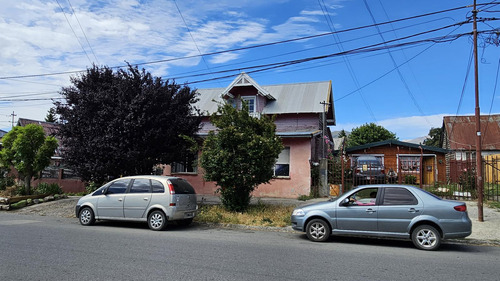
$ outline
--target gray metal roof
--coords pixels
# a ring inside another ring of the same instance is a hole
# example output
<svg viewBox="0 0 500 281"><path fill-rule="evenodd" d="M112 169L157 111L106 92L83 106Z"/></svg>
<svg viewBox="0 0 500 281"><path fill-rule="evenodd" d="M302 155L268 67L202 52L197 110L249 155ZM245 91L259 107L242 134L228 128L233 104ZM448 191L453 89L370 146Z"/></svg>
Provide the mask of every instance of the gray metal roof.
<svg viewBox="0 0 500 281"><path fill-rule="evenodd" d="M260 86L276 99L274 100L269 100L261 113L268 114L303 113L320 113L325 111L324 107L320 102L333 102L331 87L331 81L324 81L320 82L312 82L274 85L266 86ZM205 113L211 114L217 110L217 102L223 102L221 95L227 88L212 88L210 89L197 89L199 101L194 105Z"/></svg>

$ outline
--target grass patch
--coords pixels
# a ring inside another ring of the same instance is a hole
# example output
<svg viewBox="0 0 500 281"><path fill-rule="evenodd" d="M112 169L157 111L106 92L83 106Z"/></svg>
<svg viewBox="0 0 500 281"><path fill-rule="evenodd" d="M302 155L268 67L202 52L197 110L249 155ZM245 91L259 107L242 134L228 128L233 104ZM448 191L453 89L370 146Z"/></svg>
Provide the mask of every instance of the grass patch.
<svg viewBox="0 0 500 281"><path fill-rule="evenodd" d="M211 223L218 223L237 224L255 226L262 226L285 227L291 224L290 216L295 206L272 205L262 204L255 205L250 205L245 213L231 212L226 210L220 205L202 205L199 210L198 214L193 221Z"/></svg>

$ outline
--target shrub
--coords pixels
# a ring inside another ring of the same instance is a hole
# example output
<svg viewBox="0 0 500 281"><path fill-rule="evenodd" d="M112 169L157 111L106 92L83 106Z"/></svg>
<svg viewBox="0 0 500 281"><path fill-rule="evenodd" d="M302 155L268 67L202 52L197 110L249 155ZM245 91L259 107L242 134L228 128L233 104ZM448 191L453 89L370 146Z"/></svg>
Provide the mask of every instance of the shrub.
<svg viewBox="0 0 500 281"><path fill-rule="evenodd" d="M417 182L417 177L413 175L405 175L404 178L404 183L406 184L415 185Z"/></svg>
<svg viewBox="0 0 500 281"><path fill-rule="evenodd" d="M459 184L463 192L468 192L470 193L472 198L477 198L476 181L476 174L475 169L469 169L471 170L467 170L460 175L459 180Z"/></svg>
<svg viewBox="0 0 500 281"><path fill-rule="evenodd" d="M60 188L58 184L54 183L50 184L46 183L40 183L36 188L35 193L38 194L61 194L63 193L61 188Z"/></svg>
<svg viewBox="0 0 500 281"><path fill-rule="evenodd" d="M0 190L6 190L6 188L11 186L15 185L14 177L10 176L3 176L1 177L0 178Z"/></svg>
<svg viewBox="0 0 500 281"><path fill-rule="evenodd" d="M95 182L89 182L85 187L85 189L88 194L93 192L99 188L100 186Z"/></svg>

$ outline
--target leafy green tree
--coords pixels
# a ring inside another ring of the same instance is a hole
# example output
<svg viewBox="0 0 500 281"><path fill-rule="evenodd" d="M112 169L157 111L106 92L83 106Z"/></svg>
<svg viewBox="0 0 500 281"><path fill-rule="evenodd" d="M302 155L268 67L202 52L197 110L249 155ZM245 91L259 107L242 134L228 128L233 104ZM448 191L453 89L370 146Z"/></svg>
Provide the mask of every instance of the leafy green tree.
<svg viewBox="0 0 500 281"><path fill-rule="evenodd" d="M377 125L373 123L369 123L353 129L349 136L347 140L347 147L351 147L365 144L375 142L393 139L397 139L396 134L388 130L381 126Z"/></svg>
<svg viewBox="0 0 500 281"><path fill-rule="evenodd" d="M423 144L427 146L439 147L440 145L440 141L442 133L442 129L441 127L435 128L432 127L429 132L429 136L428 138L424 140Z"/></svg>
<svg viewBox="0 0 500 281"><path fill-rule="evenodd" d="M45 122L48 122L55 123L57 120L55 112L55 108L50 108L45 118Z"/></svg>
<svg viewBox="0 0 500 281"><path fill-rule="evenodd" d="M219 105L218 111L211 115L211 121L217 128L216 132L211 131L205 141L200 161L201 165L205 171L204 178L209 181L215 181L221 194L221 200L226 209L241 212L246 210L250 202L251 192L255 190L259 184L266 183L273 177L273 166L283 147L281 140L275 133L276 127L272 119L264 115L260 119L250 117L248 107L245 103L240 111L229 104Z"/></svg>
<svg viewBox="0 0 500 281"><path fill-rule="evenodd" d="M45 136L43 129L40 125L30 124L24 127L16 126L2 138L3 149L0 152L0 158L1 164L5 167L13 167L17 170L19 175L24 181L25 190L26 194L31 194L31 181L34 176L36 179L41 171L50 164L50 160L58 146L57 140L52 136Z"/></svg>
<svg viewBox="0 0 500 281"><path fill-rule="evenodd" d="M73 85L62 89L61 94L66 101L55 103L57 113L60 117L61 122L59 133L64 148L63 153L64 160L83 180L101 183L110 177L115 178L121 176L151 173L156 164L166 164L180 160L189 145L184 137L193 137L198 130L201 119L199 112L193 105L197 100L195 91L186 86L181 86L172 82L155 77L143 70L130 66L126 69L121 69L114 72L111 68L94 66L81 76L70 79Z"/></svg>

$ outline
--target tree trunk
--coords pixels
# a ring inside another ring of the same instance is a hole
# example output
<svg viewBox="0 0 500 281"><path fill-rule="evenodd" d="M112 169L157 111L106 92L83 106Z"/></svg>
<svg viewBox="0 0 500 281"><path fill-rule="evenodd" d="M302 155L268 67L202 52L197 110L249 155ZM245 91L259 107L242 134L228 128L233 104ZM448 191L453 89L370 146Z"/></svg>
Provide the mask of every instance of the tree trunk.
<svg viewBox="0 0 500 281"><path fill-rule="evenodd" d="M26 195L30 195L31 193L31 180L32 176L31 175L27 175L26 177L25 175L25 189Z"/></svg>

